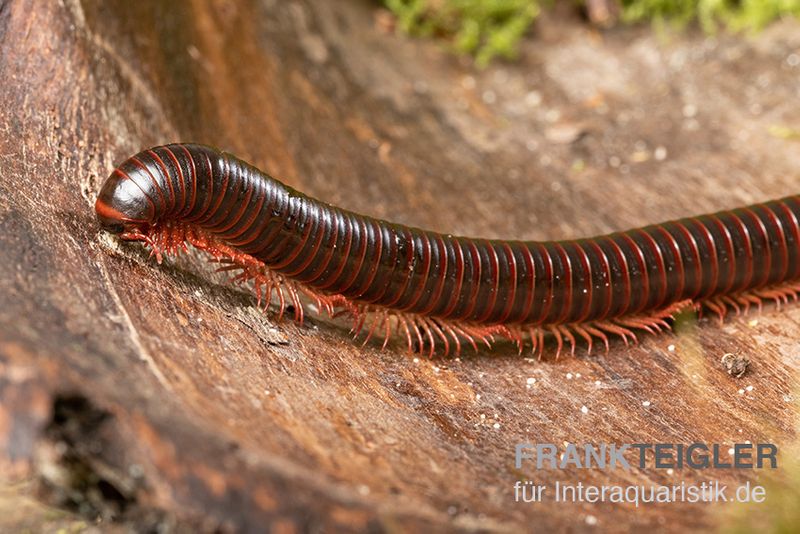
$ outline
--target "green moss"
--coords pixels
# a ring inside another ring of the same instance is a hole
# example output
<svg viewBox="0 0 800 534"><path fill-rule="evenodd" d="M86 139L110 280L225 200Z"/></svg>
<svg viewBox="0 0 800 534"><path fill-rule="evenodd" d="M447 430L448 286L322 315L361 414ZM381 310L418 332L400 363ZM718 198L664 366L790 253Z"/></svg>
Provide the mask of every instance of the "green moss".
<svg viewBox="0 0 800 534"><path fill-rule="evenodd" d="M395 14L399 28L405 33L424 36L437 35L450 39L456 51L474 55L478 66L485 66L495 57L514 58L517 52L518 43L540 12L540 2L536 0L384 0L385 5Z"/></svg>
<svg viewBox="0 0 800 534"><path fill-rule="evenodd" d="M449 40L456 51L473 55L478 66L485 66L495 57L514 58L517 53L519 43L543 8L550 4L551 0L381 0L397 17L398 28L405 33L418 36L436 36ZM757 31L778 18L786 16L800 16L800 0L621 0L623 21L629 23L652 21L660 24L667 23L680 27L696 22L707 32L712 33L724 29L735 31ZM577 5L583 0L576 0Z"/></svg>
<svg viewBox="0 0 800 534"><path fill-rule="evenodd" d="M667 21L680 26L697 21L706 32L713 33L724 27L733 31L751 30L760 30L775 19L785 16L800 16L800 0L623 0L623 21L634 22L651 20L661 22Z"/></svg>

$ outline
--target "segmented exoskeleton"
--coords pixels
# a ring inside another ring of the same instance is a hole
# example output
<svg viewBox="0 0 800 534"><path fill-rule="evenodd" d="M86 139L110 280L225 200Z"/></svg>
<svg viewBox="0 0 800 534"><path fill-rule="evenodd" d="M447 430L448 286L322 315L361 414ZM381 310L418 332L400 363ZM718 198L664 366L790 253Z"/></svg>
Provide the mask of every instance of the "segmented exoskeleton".
<svg viewBox="0 0 800 534"><path fill-rule="evenodd" d="M461 348L461 342L489 341L493 335L504 335L522 345L525 338L541 351L544 334L553 333L560 351L566 339L574 351L577 335L591 347L594 337L608 343L608 332L635 339L634 329L656 330L670 326L666 320L685 305L704 306L723 316L729 309L747 308L767 297L779 301L794 297L800 286L800 197L794 196L738 209L663 223L588 239L542 242L491 240L448 236L356 214L307 197L233 156L203 145L177 144L148 149L123 162L104 183L95 206L101 226L125 239L144 240L161 260L161 253L175 253L188 242L227 264L225 269L241 269L235 280L253 280L260 303L278 297L281 314L290 302L299 320L303 316L302 292L331 314L344 310L355 317L355 333L382 334L387 341L393 328L404 335L410 347L417 345Z"/></svg>

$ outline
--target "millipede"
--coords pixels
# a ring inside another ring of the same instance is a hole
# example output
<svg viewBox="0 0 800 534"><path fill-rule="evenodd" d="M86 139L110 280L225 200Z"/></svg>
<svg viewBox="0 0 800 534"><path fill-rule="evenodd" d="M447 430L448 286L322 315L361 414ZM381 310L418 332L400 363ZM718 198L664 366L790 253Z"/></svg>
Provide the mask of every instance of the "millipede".
<svg viewBox="0 0 800 534"><path fill-rule="evenodd" d="M780 304L796 298L800 285L800 195L585 239L554 241L512 241L456 237L397 224L344 210L304 195L230 154L198 144L173 144L147 149L127 159L105 180L94 206L101 227L125 240L143 241L158 259L187 250L187 244L206 252L238 283L252 282L260 308L275 302L281 318L291 306L296 320L303 321L305 300L331 316L351 315L355 337L383 337L383 348L395 334L405 339L410 350L460 352L464 343L477 351L479 342L490 346L496 336L511 339L521 350L527 344L542 357L546 337L555 339L556 355L585 341L589 353L595 341L602 340L608 352L610 335L620 336L625 343L637 341L635 330L653 332L670 329L673 316L685 308L711 311L722 319L729 311L742 312L768 298Z"/></svg>

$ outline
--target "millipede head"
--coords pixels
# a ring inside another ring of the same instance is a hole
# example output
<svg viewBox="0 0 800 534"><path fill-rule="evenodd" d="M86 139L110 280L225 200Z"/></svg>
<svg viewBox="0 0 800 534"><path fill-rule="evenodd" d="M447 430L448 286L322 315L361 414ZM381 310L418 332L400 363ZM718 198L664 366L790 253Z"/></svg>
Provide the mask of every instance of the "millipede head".
<svg viewBox="0 0 800 534"><path fill-rule="evenodd" d="M142 171L126 162L113 171L104 183L98 196L95 205L96 216L100 225L104 230L114 234L142 234L153 221L155 213L155 208L152 200L145 192L142 186L144 182L139 175Z"/></svg>

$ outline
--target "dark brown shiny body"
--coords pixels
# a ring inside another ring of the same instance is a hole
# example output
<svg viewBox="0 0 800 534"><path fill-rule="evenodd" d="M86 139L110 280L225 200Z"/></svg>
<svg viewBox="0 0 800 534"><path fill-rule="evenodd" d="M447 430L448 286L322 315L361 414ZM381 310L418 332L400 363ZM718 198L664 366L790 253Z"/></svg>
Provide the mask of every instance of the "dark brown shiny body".
<svg viewBox="0 0 800 534"><path fill-rule="evenodd" d="M739 293L799 279L800 271L800 197L795 196L725 212L684 219L589 239L550 242L499 241L449 236L400 225L346 211L305 196L233 156L203 146L178 144L152 148L129 159L113 172L97 201L98 216L105 227L117 232L120 222L152 225L171 220L194 224L217 236L220 240L265 263L269 268L321 292L408 313L480 324L549 325L598 321L653 312L683 300L701 301L718 295Z"/></svg>

